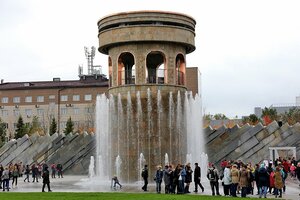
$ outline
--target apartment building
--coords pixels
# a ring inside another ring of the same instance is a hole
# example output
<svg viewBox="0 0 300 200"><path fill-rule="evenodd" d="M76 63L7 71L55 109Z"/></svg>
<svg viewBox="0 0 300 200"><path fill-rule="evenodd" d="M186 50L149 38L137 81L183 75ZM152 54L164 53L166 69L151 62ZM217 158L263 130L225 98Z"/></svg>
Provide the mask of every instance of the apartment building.
<svg viewBox="0 0 300 200"><path fill-rule="evenodd" d="M42 127L44 128L45 132L49 132L49 126L53 117L54 117L58 125L57 129L61 133L64 129L68 118L71 117L74 124L75 131L85 130L86 131L93 131L95 118L94 113L96 97L99 94L105 93L108 88L108 79L101 75L82 75L79 80L62 81L58 78L54 78L53 81L27 82L6 82L2 81L0 85L0 117L6 124L8 135L14 135L17 121L19 116L22 116L24 123L31 123L33 116L37 116Z"/></svg>

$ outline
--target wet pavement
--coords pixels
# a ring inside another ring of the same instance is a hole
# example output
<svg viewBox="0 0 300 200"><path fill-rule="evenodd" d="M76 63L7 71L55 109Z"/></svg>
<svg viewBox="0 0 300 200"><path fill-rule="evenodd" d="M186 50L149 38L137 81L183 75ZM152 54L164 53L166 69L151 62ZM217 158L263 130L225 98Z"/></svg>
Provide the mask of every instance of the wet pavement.
<svg viewBox="0 0 300 200"><path fill-rule="evenodd" d="M111 181L99 181L96 179L90 179L84 176L64 176L64 178L56 178L50 180L51 190L54 192L120 192L141 193L145 192L141 189L142 185L141 182L133 184L121 184L123 185L122 189L119 188L115 191L111 185ZM23 181L24 178L18 178L18 186L11 188L10 192L41 192L42 188L42 179L38 183L26 182ZM285 199L300 200L300 195L299 197L300 190L299 183L295 180L288 178L286 191L283 195L284 200ZM211 191L210 189L209 182L206 181L202 183L205 189L204 193L200 192L196 193L191 192L194 190L194 185L192 182L190 189L191 193L187 195L211 195ZM150 193L155 193L155 184L149 184L148 189ZM275 195L268 194L266 198L275 198ZM220 182L220 190L221 196L223 193L223 188ZM254 198L258 198L258 195L249 195L249 197ZM164 191L164 185L162 182L162 194ZM257 193L256 188L253 194ZM48 191L46 187L44 191ZM12 182L10 181L10 187Z"/></svg>

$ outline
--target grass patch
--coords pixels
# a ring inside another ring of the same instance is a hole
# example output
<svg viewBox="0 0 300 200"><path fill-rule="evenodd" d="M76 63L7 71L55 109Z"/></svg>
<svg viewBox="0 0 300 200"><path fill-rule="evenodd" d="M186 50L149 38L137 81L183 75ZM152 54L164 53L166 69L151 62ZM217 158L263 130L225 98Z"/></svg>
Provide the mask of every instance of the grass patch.
<svg viewBox="0 0 300 200"><path fill-rule="evenodd" d="M212 196L198 195L168 195L164 194L146 193L118 193L120 192L114 193L88 193L90 192L82 193L69 193L65 192L41 193L30 193L16 192L18 193L10 192L0 192L0 200L63 200L67 199L78 200L97 200L101 199L110 200L140 200L138 199L147 200L195 200L200 198L202 200L224 199L229 200L236 200L236 198Z"/></svg>

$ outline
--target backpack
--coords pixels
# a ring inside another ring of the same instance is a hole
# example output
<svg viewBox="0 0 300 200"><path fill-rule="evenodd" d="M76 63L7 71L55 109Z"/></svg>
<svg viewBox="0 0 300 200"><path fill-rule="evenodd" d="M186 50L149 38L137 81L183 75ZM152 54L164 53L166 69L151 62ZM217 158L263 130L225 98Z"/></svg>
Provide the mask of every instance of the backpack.
<svg viewBox="0 0 300 200"><path fill-rule="evenodd" d="M141 175L143 178L145 175L145 170L143 168Z"/></svg>
<svg viewBox="0 0 300 200"><path fill-rule="evenodd" d="M212 181L216 180L216 178L215 173L213 169L209 169L208 179Z"/></svg>

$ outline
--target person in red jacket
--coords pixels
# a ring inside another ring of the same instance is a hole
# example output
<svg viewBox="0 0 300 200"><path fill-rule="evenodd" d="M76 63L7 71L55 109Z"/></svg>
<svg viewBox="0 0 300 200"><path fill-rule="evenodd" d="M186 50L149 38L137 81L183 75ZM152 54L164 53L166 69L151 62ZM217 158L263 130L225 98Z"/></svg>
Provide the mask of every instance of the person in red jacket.
<svg viewBox="0 0 300 200"><path fill-rule="evenodd" d="M270 180L269 193L272 193L272 188L273 190L273 194L274 192L275 185L274 174L275 174L273 170L270 174Z"/></svg>

